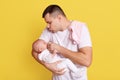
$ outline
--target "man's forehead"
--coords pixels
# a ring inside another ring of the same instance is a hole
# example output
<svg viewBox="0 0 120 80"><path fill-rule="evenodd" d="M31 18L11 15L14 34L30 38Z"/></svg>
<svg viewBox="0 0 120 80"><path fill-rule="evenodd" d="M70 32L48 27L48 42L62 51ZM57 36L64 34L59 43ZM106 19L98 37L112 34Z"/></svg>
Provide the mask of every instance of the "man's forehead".
<svg viewBox="0 0 120 80"><path fill-rule="evenodd" d="M50 13L47 13L44 18L46 18L44 19L50 18Z"/></svg>
<svg viewBox="0 0 120 80"><path fill-rule="evenodd" d="M51 14L47 13L44 18L46 22L49 22L51 19L50 15Z"/></svg>

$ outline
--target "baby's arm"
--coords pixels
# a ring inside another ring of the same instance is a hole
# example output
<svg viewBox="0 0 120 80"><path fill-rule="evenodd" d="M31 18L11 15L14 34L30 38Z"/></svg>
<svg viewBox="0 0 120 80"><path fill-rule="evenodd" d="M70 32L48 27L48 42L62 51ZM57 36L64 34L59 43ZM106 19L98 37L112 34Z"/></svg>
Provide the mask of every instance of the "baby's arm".
<svg viewBox="0 0 120 80"><path fill-rule="evenodd" d="M38 55L38 56L40 60L42 60L47 63L52 63L55 55L57 54L51 54L47 49L43 51Z"/></svg>
<svg viewBox="0 0 120 80"><path fill-rule="evenodd" d="M59 58L60 61L61 60L63 61L56 66L60 69L63 68L65 68L64 72L65 71L70 70L68 71L75 73L79 71L79 70L72 61L66 58ZM58 60L58 59L57 59L57 60Z"/></svg>

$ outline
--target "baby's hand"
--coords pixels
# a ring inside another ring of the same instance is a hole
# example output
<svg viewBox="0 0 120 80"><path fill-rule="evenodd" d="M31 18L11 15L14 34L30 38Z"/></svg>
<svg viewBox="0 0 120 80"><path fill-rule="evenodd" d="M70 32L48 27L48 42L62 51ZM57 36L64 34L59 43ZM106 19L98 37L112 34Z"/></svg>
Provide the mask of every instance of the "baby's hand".
<svg viewBox="0 0 120 80"><path fill-rule="evenodd" d="M56 53L57 51L58 45L56 43L48 42L47 47L48 50L52 53Z"/></svg>

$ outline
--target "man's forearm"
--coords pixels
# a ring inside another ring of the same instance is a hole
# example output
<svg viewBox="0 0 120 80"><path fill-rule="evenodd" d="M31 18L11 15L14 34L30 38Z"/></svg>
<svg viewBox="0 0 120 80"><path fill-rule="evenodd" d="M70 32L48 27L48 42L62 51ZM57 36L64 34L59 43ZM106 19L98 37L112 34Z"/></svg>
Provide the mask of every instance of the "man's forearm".
<svg viewBox="0 0 120 80"><path fill-rule="evenodd" d="M38 53L33 50L32 51L32 55L37 62L43 65L42 61L40 61L38 57Z"/></svg>
<svg viewBox="0 0 120 80"><path fill-rule="evenodd" d="M92 54L91 56L92 52L91 54L91 48L90 47L86 47L86 48L78 52L74 52L63 47L58 47L57 49L59 53L63 55L64 57L68 58L73 61L73 62L87 67L90 66L92 59Z"/></svg>

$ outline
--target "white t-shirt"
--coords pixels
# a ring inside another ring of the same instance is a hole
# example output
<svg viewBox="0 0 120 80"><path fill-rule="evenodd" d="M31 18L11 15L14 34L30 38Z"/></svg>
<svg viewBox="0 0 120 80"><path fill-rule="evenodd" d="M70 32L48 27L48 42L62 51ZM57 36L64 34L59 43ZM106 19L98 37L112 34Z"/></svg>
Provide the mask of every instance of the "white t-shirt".
<svg viewBox="0 0 120 80"><path fill-rule="evenodd" d="M50 31L46 28L41 35L39 39L43 39L44 41L49 42L50 41L60 45L72 51L78 51L78 49L88 46L92 47L92 45L90 35L88 29L86 25L83 25L82 27L81 34L80 43L78 44L73 44L71 40L69 38L70 31L67 29L63 31L59 31L55 33L48 32ZM79 80L87 80L87 68L84 66L76 64L76 65L81 71L81 73L80 73L83 77ZM64 57L62 55L59 56Z"/></svg>

